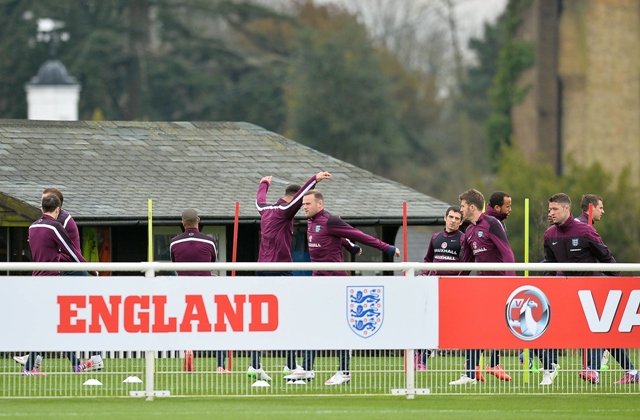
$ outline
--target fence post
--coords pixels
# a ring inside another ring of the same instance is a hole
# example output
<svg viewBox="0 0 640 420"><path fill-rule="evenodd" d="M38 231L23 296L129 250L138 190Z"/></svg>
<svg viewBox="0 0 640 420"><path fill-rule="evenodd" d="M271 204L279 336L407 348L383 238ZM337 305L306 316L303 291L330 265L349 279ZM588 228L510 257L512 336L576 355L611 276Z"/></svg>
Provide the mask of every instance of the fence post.
<svg viewBox="0 0 640 420"><path fill-rule="evenodd" d="M154 388L155 360L155 351L151 350L145 351L146 379L146 401L153 401L155 392ZM155 270L152 268L145 270L145 277L155 277Z"/></svg>
<svg viewBox="0 0 640 420"><path fill-rule="evenodd" d="M415 399L415 368L414 357L415 351L412 349L407 349L406 352L406 368L407 370L406 375L406 379L407 399Z"/></svg>
<svg viewBox="0 0 640 420"><path fill-rule="evenodd" d="M154 384L155 362L155 351L149 351L145 351L146 367L146 401L153 401L154 397Z"/></svg>

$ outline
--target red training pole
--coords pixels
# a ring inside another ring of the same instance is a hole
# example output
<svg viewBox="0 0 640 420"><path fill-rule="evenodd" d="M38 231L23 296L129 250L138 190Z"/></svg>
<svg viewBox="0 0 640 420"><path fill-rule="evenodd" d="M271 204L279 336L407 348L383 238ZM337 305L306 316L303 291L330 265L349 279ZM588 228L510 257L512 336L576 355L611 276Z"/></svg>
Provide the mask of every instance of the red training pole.
<svg viewBox="0 0 640 420"><path fill-rule="evenodd" d="M588 224L591 225L593 224L593 204L589 203L588 218ZM586 371L588 362L587 361L587 349L585 349L584 351L583 364Z"/></svg>
<svg viewBox="0 0 640 420"><path fill-rule="evenodd" d="M235 263L237 259L237 247L238 235L239 215L239 211L240 203L236 201L235 207L234 226L233 243L232 258L232 262ZM232 276L236 276L236 271L232 269Z"/></svg>
<svg viewBox="0 0 640 420"><path fill-rule="evenodd" d="M235 205L234 228L233 240L232 261L233 263L237 262L237 247L238 237L239 215L240 203L236 201ZM233 354L230 349L228 352L229 368L230 372L233 367ZM232 270L232 276L236 276L236 270Z"/></svg>
<svg viewBox="0 0 640 420"><path fill-rule="evenodd" d="M407 248L408 250L407 226L407 203L403 201L403 255L403 261L406 262L408 261Z"/></svg>

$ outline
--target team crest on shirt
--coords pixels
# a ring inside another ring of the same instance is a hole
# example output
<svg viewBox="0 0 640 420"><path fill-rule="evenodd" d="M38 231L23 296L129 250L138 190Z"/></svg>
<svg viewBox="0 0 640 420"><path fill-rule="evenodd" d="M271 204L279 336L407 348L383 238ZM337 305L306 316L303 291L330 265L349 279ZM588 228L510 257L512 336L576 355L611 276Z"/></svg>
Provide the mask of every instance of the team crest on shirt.
<svg viewBox="0 0 640 420"><path fill-rule="evenodd" d="M572 238L572 246L578 246L579 242L579 238Z"/></svg>
<svg viewBox="0 0 640 420"><path fill-rule="evenodd" d="M477 234L478 237L481 238L483 237L484 233L482 230L479 230Z"/></svg>
<svg viewBox="0 0 640 420"><path fill-rule="evenodd" d="M316 225L315 228L315 232L318 233L321 231L321 225Z"/></svg>
<svg viewBox="0 0 640 420"><path fill-rule="evenodd" d="M347 321L351 330L357 335L362 338L369 338L378 332L382 325L384 317L384 286L347 286L346 303L347 317Z"/></svg>
<svg viewBox="0 0 640 420"><path fill-rule="evenodd" d="M447 248L447 242L442 242L441 247L442 248L444 249Z"/></svg>

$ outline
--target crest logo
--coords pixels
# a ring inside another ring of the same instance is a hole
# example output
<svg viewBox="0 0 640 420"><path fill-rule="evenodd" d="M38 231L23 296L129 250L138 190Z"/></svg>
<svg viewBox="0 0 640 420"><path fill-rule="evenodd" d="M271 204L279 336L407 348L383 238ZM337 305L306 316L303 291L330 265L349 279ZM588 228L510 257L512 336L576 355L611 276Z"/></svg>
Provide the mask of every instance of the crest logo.
<svg viewBox="0 0 640 420"><path fill-rule="evenodd" d="M579 239L577 238L572 238L572 246L578 246L579 242Z"/></svg>
<svg viewBox="0 0 640 420"><path fill-rule="evenodd" d="M369 338L379 331L382 325L384 318L384 286L347 286L347 303L346 307L347 313L347 321L351 330L357 335L363 338Z"/></svg>
<svg viewBox="0 0 640 420"><path fill-rule="evenodd" d="M321 229L321 225L316 225L315 228L315 232L318 233L319 233Z"/></svg>
<svg viewBox="0 0 640 420"><path fill-rule="evenodd" d="M441 248L446 249L447 247L447 242L442 242L441 247Z"/></svg>
<svg viewBox="0 0 640 420"><path fill-rule="evenodd" d="M484 234L484 233L481 229L477 234L478 238L482 238Z"/></svg>
<svg viewBox="0 0 640 420"><path fill-rule="evenodd" d="M518 338L525 341L531 341L537 339L545 332L549 325L550 319L550 306L548 298L541 290L534 286L526 285L518 288L511 293L506 303L506 311L505 316L508 327L512 334Z"/></svg>

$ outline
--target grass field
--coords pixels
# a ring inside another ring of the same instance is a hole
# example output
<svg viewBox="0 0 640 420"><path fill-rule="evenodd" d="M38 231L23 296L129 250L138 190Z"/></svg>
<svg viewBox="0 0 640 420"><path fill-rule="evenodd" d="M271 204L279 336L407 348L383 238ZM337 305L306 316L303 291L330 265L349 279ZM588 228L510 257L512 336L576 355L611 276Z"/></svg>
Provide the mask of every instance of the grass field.
<svg viewBox="0 0 640 420"><path fill-rule="evenodd" d="M289 385L283 380L282 367L285 362L284 358L264 352L263 365L273 379L269 388L256 388L245 373L250 361L247 357L234 357L233 373L222 375L216 373L216 358L203 357L195 359L196 372L187 373L182 370L183 359L168 358L156 359L155 390L168 390L172 396L194 397L257 396L372 395L390 395L392 389L406 388L403 357L399 357L397 352L385 352L374 355L358 352L352 358L351 365L352 379L350 383L333 387L324 386L324 381L332 375L337 367L337 358L333 356L317 357L315 365L316 379L303 385ZM592 395L603 394L638 395L640 385L613 385L624 373L613 360L610 370L601 372L599 385L593 385L578 379L578 373L581 369L580 353L567 351L559 359L561 370L553 385L548 387L538 386L543 376L538 372L528 372L528 382L523 367L518 360L519 351L504 352L501 361L514 380L505 383L485 373L486 382L469 386L453 387L448 382L459 378L462 371L463 359L457 352L428 359L428 371L415 373L415 388L429 389L432 394L479 395L501 394L518 395L541 394L545 395L574 394ZM145 390L145 360L139 358L105 359L105 371L72 374L68 360L54 355L48 355L43 362L42 371L48 373L48 377L23 377L20 373L20 366L9 357L0 357L0 397L127 397L131 391ZM137 376L143 383L123 383L128 376ZM101 386L83 385L89 379L100 380ZM630 350L631 361L637 359L637 350Z"/></svg>
<svg viewBox="0 0 640 420"><path fill-rule="evenodd" d="M403 397L367 396L236 397L206 398L169 398L146 401L142 399L122 398L4 399L0 401L0 418L68 419L73 418L100 419L200 419L204 418L229 419L282 419L289 418L314 419L357 418L402 420L419 418L440 419L543 419L547 420L564 419L640 419L640 396L637 392L630 395L539 395L441 396L434 395L418 396L412 401Z"/></svg>

